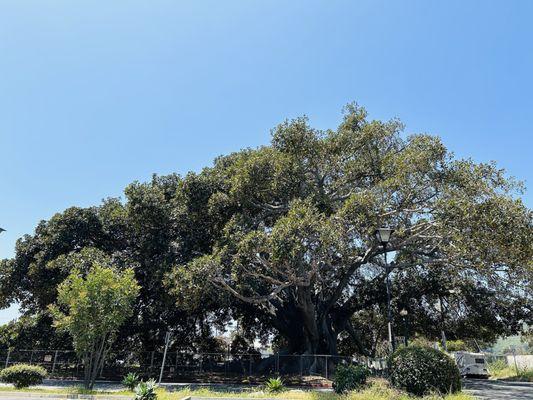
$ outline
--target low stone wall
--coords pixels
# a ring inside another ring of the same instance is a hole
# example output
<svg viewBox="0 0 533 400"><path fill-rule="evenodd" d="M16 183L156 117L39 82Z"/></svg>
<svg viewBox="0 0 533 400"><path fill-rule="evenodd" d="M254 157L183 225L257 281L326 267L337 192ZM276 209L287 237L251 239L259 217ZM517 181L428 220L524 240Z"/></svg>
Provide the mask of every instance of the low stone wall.
<svg viewBox="0 0 533 400"><path fill-rule="evenodd" d="M514 367L515 365L515 357L516 357L516 365L517 365L519 369L533 369L533 355L518 355L514 356L512 355L507 355L506 358L507 364Z"/></svg>

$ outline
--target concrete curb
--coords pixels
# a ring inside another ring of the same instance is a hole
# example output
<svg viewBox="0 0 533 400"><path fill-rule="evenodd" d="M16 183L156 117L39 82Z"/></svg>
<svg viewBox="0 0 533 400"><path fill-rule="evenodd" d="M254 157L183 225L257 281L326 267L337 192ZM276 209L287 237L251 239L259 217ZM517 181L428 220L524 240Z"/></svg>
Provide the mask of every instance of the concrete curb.
<svg viewBox="0 0 533 400"><path fill-rule="evenodd" d="M191 395L193 396L187 396L180 399L178 400L283 400L279 398L267 397L220 397L214 396L216 397L204 396L197 396Z"/></svg>

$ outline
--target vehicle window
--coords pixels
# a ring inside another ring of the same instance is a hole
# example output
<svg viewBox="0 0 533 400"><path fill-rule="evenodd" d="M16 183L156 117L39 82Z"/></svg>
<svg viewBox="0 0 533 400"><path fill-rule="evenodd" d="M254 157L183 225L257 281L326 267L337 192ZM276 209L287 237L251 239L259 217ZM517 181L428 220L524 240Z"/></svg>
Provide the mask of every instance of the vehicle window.
<svg viewBox="0 0 533 400"><path fill-rule="evenodd" d="M482 364L484 364L485 360L484 362L484 359L480 358L476 358L475 361L475 363Z"/></svg>

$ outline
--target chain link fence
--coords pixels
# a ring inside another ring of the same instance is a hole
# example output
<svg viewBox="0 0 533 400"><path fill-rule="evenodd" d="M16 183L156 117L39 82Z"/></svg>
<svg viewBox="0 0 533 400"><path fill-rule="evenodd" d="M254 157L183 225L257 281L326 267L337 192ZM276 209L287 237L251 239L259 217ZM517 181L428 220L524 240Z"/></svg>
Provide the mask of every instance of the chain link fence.
<svg viewBox="0 0 533 400"><path fill-rule="evenodd" d="M163 369L163 381L204 382L229 381L258 381L274 376L294 377L296 379L312 376L329 379L333 376L336 366L340 364L358 364L368 366L374 375L383 375L386 371L386 358L360 358L324 355L308 355L264 354L259 353L243 354L219 353L194 353L179 351L169 351L163 364L163 351L147 351L145 352L126 352L110 353L105 356L105 363L99 375L99 379L118 380L129 372L135 372L146 378L157 378ZM53 378L81 378L83 374L83 365L74 351L64 350L45 350L41 349L29 350L11 349L13 350L0 350L0 369L14 364L25 363L43 366Z"/></svg>

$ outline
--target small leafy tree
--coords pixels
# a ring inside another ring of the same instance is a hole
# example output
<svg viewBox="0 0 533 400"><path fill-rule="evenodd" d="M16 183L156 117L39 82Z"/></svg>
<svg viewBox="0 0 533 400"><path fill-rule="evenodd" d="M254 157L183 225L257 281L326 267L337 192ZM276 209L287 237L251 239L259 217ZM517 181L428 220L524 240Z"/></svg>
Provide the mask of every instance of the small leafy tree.
<svg viewBox="0 0 533 400"><path fill-rule="evenodd" d="M92 389L98 373L103 366L105 354L113 342L118 329L131 314L139 289L132 268L121 271L114 269L107 258L92 259L90 270L84 270L75 265L67 279L59 285L57 305L50 306L56 328L67 330L72 337L75 350L83 361L85 369L84 378L84 384L87 389Z"/></svg>

